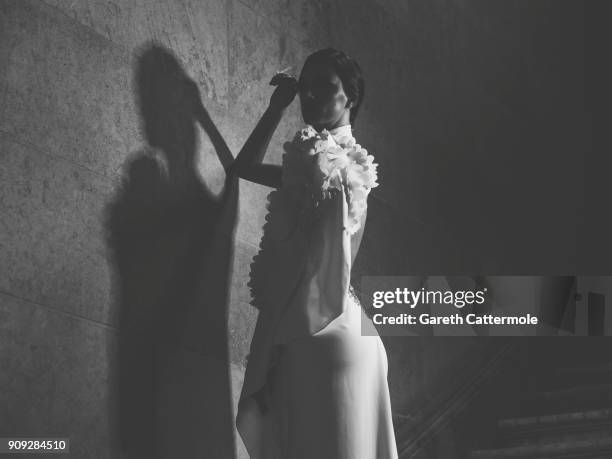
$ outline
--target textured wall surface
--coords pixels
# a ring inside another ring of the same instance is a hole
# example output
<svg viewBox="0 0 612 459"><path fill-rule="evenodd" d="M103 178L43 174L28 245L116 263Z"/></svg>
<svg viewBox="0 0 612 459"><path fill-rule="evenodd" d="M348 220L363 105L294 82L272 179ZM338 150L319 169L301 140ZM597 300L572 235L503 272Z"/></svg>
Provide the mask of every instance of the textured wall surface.
<svg viewBox="0 0 612 459"><path fill-rule="evenodd" d="M267 84L274 71L290 66L298 73L307 54L330 44L356 57L364 70L367 96L355 126L355 136L378 160L381 186L371 194L368 225L353 274L356 286L361 275L574 272L578 254L575 216L583 198L582 18L575 2L460 1L240 0L221 1L0 0L0 272L0 411L0 434L69 436L74 457L119 458L116 419L119 392L143 394L129 409L138 425L153 399L165 424L124 427L135 442L156 431L163 451L181 440L184 450L222 457L247 457L233 430L233 416L256 317L247 286L249 266L259 244L268 188L248 182L229 183L208 133L198 127L192 165L173 166L191 177L189 190L164 188L153 163L142 158L147 139L136 97L139 88L134 76L145 46L151 39L162 45L199 87L204 106L235 156L266 107L272 89ZM387 339L394 411L407 416L435 396L435 388L465 359L487 349L485 341L435 342L424 338L417 343ZM296 99L273 138L266 161L280 163L283 142L302 124ZM139 368L150 386L117 389L122 373ZM118 242L117 257L108 245L109 211L111 232L130 235ZM127 345L120 340L120 329L136 335ZM178 346L186 333L188 348Z"/></svg>

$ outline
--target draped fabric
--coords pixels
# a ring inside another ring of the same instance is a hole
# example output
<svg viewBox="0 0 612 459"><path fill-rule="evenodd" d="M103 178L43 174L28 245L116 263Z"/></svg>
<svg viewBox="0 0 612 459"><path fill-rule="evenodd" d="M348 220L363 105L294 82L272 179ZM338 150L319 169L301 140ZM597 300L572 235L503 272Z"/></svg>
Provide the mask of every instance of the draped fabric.
<svg viewBox="0 0 612 459"><path fill-rule="evenodd" d="M371 157L355 142L348 125L318 134L310 128L298 131L293 141L285 143L286 152L283 156L283 187L269 193L267 207L268 213L259 252L253 259L250 282L252 305L260 310L250 348L236 421L238 431L252 459L280 457L287 452L269 450L283 444L279 431L271 425L270 411L286 410L287 406L279 407L278 395L283 388L273 387L274 373L278 367L284 352L302 339L315 336L328 330L330 325L344 329L358 330L355 320L359 315L352 307L356 304L349 294L351 265L351 236L361 226L368 192L375 185L376 173ZM370 348L378 363L384 382L383 399L388 403L388 389L386 385L386 353L377 335L375 348Z"/></svg>

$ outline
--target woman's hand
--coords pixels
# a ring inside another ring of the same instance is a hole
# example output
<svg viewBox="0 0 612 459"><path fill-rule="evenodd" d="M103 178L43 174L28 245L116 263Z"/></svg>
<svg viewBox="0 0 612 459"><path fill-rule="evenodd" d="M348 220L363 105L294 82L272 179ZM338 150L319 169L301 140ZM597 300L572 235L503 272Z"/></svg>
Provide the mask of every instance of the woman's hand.
<svg viewBox="0 0 612 459"><path fill-rule="evenodd" d="M269 84L276 87L276 88L270 99L269 107L280 112L290 105L298 91L298 82L295 77L283 72L279 72L272 78Z"/></svg>

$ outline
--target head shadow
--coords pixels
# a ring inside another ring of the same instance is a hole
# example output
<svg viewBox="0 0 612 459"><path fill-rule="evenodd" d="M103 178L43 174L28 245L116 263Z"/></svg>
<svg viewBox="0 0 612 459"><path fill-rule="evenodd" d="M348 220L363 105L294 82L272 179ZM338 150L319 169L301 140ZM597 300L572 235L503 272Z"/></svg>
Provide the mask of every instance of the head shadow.
<svg viewBox="0 0 612 459"><path fill-rule="evenodd" d="M120 448L132 458L157 458L166 445L181 445L179 456L198 455L200 447L217 457L235 457L234 445L231 388L228 372L227 317L229 284L238 196L237 177L226 172L223 191L217 197L209 190L198 172L198 120L226 171L233 157L202 104L197 86L171 51L156 43L147 43L136 54L133 62L134 90L141 120L141 129L147 145L130 155L123 166L121 182L112 201L105 210L105 227L120 334L110 360L118 365L111 372L111 385L115 394L111 403L111 427L117 434Z"/></svg>

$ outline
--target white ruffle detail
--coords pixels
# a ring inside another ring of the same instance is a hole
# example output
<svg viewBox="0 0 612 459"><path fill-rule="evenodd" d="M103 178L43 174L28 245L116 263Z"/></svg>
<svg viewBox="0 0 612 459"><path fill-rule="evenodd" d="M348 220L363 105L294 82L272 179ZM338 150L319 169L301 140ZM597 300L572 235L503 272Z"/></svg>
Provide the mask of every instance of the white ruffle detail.
<svg viewBox="0 0 612 459"><path fill-rule="evenodd" d="M334 190L340 190L343 186L348 200L348 232L353 235L361 226L361 218L367 207L367 197L371 189L378 186L377 179L377 163L374 163L374 156L368 154L367 150L357 143L349 129L336 129L337 134L324 129L319 133L312 126L308 126L298 131L291 142L285 142L283 158L283 188L291 188L290 193L299 205L307 206L311 203L315 208L318 202L331 196Z"/></svg>

